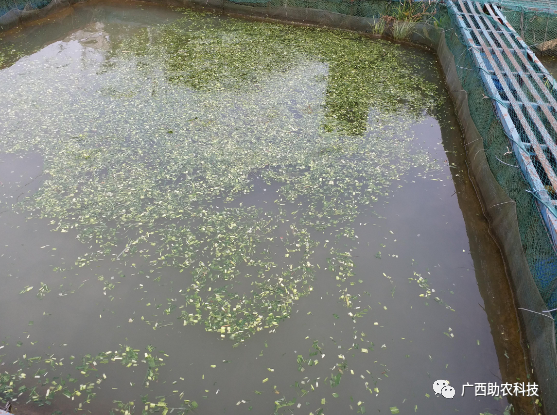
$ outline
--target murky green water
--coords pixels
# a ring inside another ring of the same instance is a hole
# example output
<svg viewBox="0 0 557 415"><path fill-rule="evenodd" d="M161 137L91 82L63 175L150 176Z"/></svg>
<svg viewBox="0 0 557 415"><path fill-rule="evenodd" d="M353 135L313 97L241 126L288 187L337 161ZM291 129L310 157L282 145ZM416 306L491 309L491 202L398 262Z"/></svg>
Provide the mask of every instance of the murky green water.
<svg viewBox="0 0 557 415"><path fill-rule="evenodd" d="M464 164L460 134L434 56L424 51L344 32L256 23L144 5L80 5L59 20L6 35L1 44L3 97L0 103L0 187L1 351L0 399L11 398L21 413L68 413L77 408L97 414L121 411L218 414L323 413L503 413L510 403L525 413L531 413L531 400L461 395L463 383L528 380L516 320L497 248L491 241ZM433 395L432 382L447 378L458 392L453 400Z"/></svg>
<svg viewBox="0 0 557 415"><path fill-rule="evenodd" d="M551 75L555 78L557 75L557 60L555 57L549 56L542 55L538 56L542 63L546 68Z"/></svg>

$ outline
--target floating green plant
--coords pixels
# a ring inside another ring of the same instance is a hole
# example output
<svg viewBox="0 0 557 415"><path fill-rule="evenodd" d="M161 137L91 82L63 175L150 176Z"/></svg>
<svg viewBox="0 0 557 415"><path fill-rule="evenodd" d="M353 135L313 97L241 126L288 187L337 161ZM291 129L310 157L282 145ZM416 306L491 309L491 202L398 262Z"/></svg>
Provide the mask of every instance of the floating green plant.
<svg viewBox="0 0 557 415"><path fill-rule="evenodd" d="M0 73L0 82L14 85L4 98L15 105L1 108L5 116L2 149L9 152L38 151L44 156L46 179L41 189L17 209L48 219L57 232L76 232L79 240L91 247L89 253L74 260L78 268L103 257L122 262L142 260L153 270L170 266L181 272L188 287L182 290L182 306L168 309L169 323L203 324L207 330L238 342L265 328L271 330L291 314L292 304L311 292L316 266L316 234L326 231L355 241L353 220L388 192L390 185L414 166L435 167L425 154L415 150L408 127L439 105L437 89L412 71L419 62L400 46L339 31L253 23L188 12L183 19L168 25L140 30L124 40L115 35L109 51L93 51L103 57L102 63L86 59L80 73L71 68L43 69L24 59L22 63L33 67L34 87L10 81L15 75L8 68ZM344 282L352 276L346 265L350 259L335 251L335 264L341 264L336 279ZM263 199L257 203L248 200L258 186ZM21 111L25 114L25 127L18 125ZM161 324L144 320L156 330ZM47 293L47 286L41 286L40 296Z"/></svg>

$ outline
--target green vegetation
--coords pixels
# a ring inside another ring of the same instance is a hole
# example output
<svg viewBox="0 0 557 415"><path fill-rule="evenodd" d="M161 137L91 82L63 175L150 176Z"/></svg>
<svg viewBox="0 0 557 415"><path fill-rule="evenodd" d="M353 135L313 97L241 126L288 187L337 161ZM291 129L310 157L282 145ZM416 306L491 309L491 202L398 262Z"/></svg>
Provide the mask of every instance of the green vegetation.
<svg viewBox="0 0 557 415"><path fill-rule="evenodd" d="M99 75L99 94L77 96L71 109L67 100L56 98L50 109L52 125L42 125L44 117L27 122L45 133L6 135L5 151L39 151L44 155L48 179L40 191L19 208L49 219L57 232L77 231L79 240L94 247L87 256L75 259L80 268L96 258L107 257L120 261L143 257L153 268L173 266L191 278L191 285L183 294L182 323L205 325L206 329L239 341L262 329L271 328L290 315L292 304L310 291L315 268L313 231L319 230L354 238L351 222L413 164L428 165L427 157L409 152L410 138L402 133L393 139L392 130L403 132L409 124L434 108L437 98L432 85L413 74L409 55L398 47L382 41L369 41L345 32L267 24L258 25L188 12L182 20L147 33L146 29L115 46ZM242 204L244 195L251 193L257 176L268 186L279 186L266 207ZM44 84L63 92L65 79L53 79ZM115 109L110 118L104 119L97 111L104 105ZM251 289L236 290L240 282ZM46 133L59 128L62 134Z"/></svg>
<svg viewBox="0 0 557 415"><path fill-rule="evenodd" d="M85 56L73 68L61 52L53 60L56 70L28 61L34 88L16 82L6 93L5 126L1 151L19 153L34 151L43 155L46 179L37 194L17 205L16 211L32 218L47 218L54 231L73 234L90 249L84 257L71 258L73 271L110 259L118 267L141 265L146 276L156 276L163 268L175 270L174 284L182 286L175 298L154 305L165 319L137 318L137 323L154 330L170 325L199 325L235 347L263 329L271 331L292 314L294 304L314 290L316 270L327 270L339 288L338 301L354 324L371 310L356 305L356 295L348 291L355 274L351 249L356 246L355 220L363 213L368 214L377 200L387 196L394 183L414 167L422 171L439 167L415 146L410 127L435 111L440 102L439 90L415 71L428 61L401 46L340 31L251 23L187 11L183 19L168 25L140 29L125 37L109 34L113 42L109 50L98 52L104 59ZM28 401L48 405L58 394L75 399L80 406L96 396L89 385L104 382L97 365L116 362L145 369L144 388L155 382L164 360L149 346L143 358L138 349L122 346L121 351L84 356L76 374L63 379L40 379L37 390L23 370L0 378L3 396L11 398L22 392ZM116 400L113 413L193 411L199 404L185 399L180 394L178 407L169 405L170 398L145 396L141 401ZM309 355L295 354L300 373L316 367L325 347L314 340ZM334 389L349 368L345 355L340 353L331 374L321 382ZM367 355L375 347L363 331L353 331L358 342L349 349ZM59 360L39 356L18 361L27 368L53 364L60 370ZM51 296L52 285L24 286L20 296ZM296 392L303 395L314 391L319 381L305 377L298 382ZM275 411L295 405L295 398L273 396ZM371 382L363 381L366 393L378 395L378 373ZM105 296L118 284L99 276ZM428 281L417 276L416 282L430 295ZM97 378L78 387L76 379L91 375ZM365 413L363 402L353 403L358 413ZM25 128L21 128L19 114L25 114ZM326 261L315 253L318 248L327 255ZM388 376L386 368L381 367L381 378ZM10 77L9 68L0 75Z"/></svg>

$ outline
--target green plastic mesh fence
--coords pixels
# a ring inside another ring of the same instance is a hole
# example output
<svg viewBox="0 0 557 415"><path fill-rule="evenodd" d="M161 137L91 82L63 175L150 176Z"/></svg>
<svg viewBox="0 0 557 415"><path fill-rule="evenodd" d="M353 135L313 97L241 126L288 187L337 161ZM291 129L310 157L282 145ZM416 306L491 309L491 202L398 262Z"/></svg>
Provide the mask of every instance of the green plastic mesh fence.
<svg viewBox="0 0 557 415"><path fill-rule="evenodd" d="M557 0L491 0L475 0L479 3L489 3L498 5L500 7L510 10L528 10L532 11L557 12Z"/></svg>
<svg viewBox="0 0 557 415"><path fill-rule="evenodd" d="M4 15L13 9L22 10L26 8L29 9L38 9L42 8L46 6L50 3L50 0L24 0L26 1L18 0L0 0L0 16Z"/></svg>
<svg viewBox="0 0 557 415"><path fill-rule="evenodd" d="M522 245L530 270L543 299L549 309L557 308L557 257L547 230L541 218L535 199L528 191L530 187L519 169L514 164L501 162L501 156L509 151L510 145L502 125L495 113L491 99L486 99L487 94L479 74L479 69L475 66L473 59L456 30L446 30L446 37L447 45L455 57L455 62L459 78L469 97L468 102L472 119L484 141L485 152L490 169L498 182L516 204L519 228Z"/></svg>
<svg viewBox="0 0 557 415"><path fill-rule="evenodd" d="M516 218L518 225L518 237L513 237L508 215L506 222L492 223L496 234L507 248L515 243L510 239L520 239L521 249L524 254L527 269L521 269L520 261L513 262L514 258L509 258L509 251L505 252L511 268L510 273L516 290L518 302L534 304L543 302L549 310L557 308L557 257L549 233L543 221L531 188L521 171L511 149L510 141L496 113L491 95L484 86L480 70L474 59L472 48L468 48L461 32L458 29L457 15L451 14L452 25L445 31L445 42L454 57L455 70L461 85L467 96L466 102L470 117L484 144L472 156L472 161L480 152L496 181L511 200L515 202ZM538 376L546 380L546 404L550 400L553 406L557 403L557 397L554 392L557 375L555 363L555 348L549 348L551 324L557 332L556 322L529 312L523 311L530 351ZM529 289L524 278L532 278L542 300L536 300L536 293ZM517 114L513 113L507 104L507 109L515 125L520 125ZM510 62L504 62L516 71L521 72L523 68L514 68ZM553 159L552 164L553 170L557 165ZM497 27L498 22L492 20L492 24ZM483 177L476 177L476 181L482 181ZM503 162L505 154L510 156ZM554 131L551 138L555 141ZM555 343L555 335L551 341ZM539 308L533 308L539 312Z"/></svg>
<svg viewBox="0 0 557 415"><path fill-rule="evenodd" d="M529 9L515 10L503 8L503 13L509 22L530 47L538 53L557 56L557 11L552 12L540 10L533 10Z"/></svg>
<svg viewBox="0 0 557 415"><path fill-rule="evenodd" d="M481 3L491 3L499 5L505 17L515 30L536 53L557 56L557 0L497 0L493 1L483 0L475 0Z"/></svg>

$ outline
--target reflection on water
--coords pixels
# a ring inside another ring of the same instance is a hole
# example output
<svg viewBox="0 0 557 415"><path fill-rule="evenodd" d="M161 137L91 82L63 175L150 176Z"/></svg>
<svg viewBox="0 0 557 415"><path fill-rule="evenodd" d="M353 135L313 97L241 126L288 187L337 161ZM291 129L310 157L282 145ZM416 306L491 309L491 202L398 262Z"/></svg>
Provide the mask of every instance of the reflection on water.
<svg viewBox="0 0 557 415"><path fill-rule="evenodd" d="M68 43L72 41L78 41L82 45L89 48L100 50L108 50L110 45L109 39L109 35L103 31L104 27L104 23L99 22L88 24L84 29L73 32L66 37L62 42Z"/></svg>
<svg viewBox="0 0 557 415"><path fill-rule="evenodd" d="M331 413L384 411L388 413L503 412L511 402L529 414L530 399L460 396L461 384L526 378L513 310L499 255L490 239L465 168L459 132L433 56L423 51L336 31L245 22L193 12L181 13L153 6L80 6L58 23L7 36L1 45L5 68L0 73L0 84L7 85L0 107L2 197L0 201L3 284L0 300L5 375L0 378L1 395L36 413L68 412L81 407L96 413L115 411L230 413ZM432 383L447 378L458 392L453 401L434 396ZM49 407L25 406L29 401Z"/></svg>

